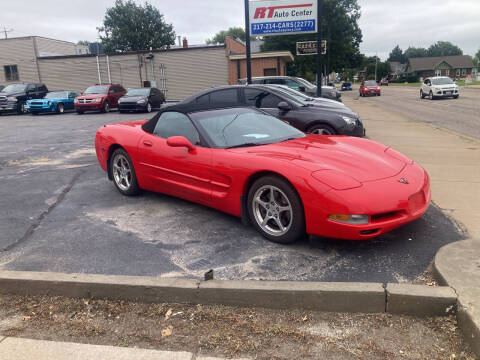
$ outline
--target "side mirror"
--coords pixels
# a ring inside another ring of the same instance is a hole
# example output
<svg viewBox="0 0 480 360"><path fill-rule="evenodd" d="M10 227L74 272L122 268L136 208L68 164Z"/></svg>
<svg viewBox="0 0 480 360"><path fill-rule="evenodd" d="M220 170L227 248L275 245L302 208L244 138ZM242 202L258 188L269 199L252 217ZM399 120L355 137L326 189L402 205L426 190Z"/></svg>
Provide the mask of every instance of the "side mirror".
<svg viewBox="0 0 480 360"><path fill-rule="evenodd" d="M278 109L279 109L283 111L288 111L292 109L290 105L286 102L283 101L281 102L277 105Z"/></svg>
<svg viewBox="0 0 480 360"><path fill-rule="evenodd" d="M183 136L172 136L167 139L167 145L173 147L186 147L190 153L196 149L196 148L188 139Z"/></svg>
<svg viewBox="0 0 480 360"><path fill-rule="evenodd" d="M301 92L305 92L306 90L307 89L303 86L301 86L297 89Z"/></svg>

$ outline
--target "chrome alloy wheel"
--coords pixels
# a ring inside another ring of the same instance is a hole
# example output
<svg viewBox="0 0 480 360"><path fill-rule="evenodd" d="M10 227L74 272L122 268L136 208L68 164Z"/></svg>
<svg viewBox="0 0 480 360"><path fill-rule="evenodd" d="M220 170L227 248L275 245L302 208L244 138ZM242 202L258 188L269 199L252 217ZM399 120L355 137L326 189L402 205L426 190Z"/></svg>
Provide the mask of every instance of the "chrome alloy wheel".
<svg viewBox="0 0 480 360"><path fill-rule="evenodd" d="M274 236L281 236L288 232L292 224L293 216L293 212L292 207L288 198L279 188L271 185L264 185L257 190L254 195L252 204L255 220L262 230L267 233Z"/></svg>
<svg viewBox="0 0 480 360"><path fill-rule="evenodd" d="M113 160L113 175L115 182L122 191L128 191L131 185L132 181L132 174L129 162L123 154L117 154Z"/></svg>
<svg viewBox="0 0 480 360"><path fill-rule="evenodd" d="M318 128L311 131L311 134L324 135L334 135L330 130L323 128Z"/></svg>

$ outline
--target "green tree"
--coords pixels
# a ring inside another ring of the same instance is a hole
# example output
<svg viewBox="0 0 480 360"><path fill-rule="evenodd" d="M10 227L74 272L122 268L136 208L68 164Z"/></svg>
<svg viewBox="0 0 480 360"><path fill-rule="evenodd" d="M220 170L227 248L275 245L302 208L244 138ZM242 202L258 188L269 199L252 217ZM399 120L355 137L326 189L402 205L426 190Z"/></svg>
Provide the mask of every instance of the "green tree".
<svg viewBox="0 0 480 360"><path fill-rule="evenodd" d="M379 80L387 76L391 71L390 65L389 62L383 62L379 61L378 63L377 61L377 80ZM375 79L375 62L370 62L367 66L367 74L366 72L367 79Z"/></svg>
<svg viewBox="0 0 480 360"><path fill-rule="evenodd" d="M323 73L329 73L333 71L344 72L345 69L354 68L361 64L362 57L359 50L359 46L362 40L362 33L359 26L358 21L360 17L360 7L357 0L324 0L322 16L322 37L327 40L327 54L323 56ZM272 36L265 37L265 41L261 51L290 50L295 57L294 64L290 65L287 70L290 75L297 75L314 80L316 72L316 56L296 56L296 42L301 41L316 40L316 34Z"/></svg>
<svg viewBox="0 0 480 360"><path fill-rule="evenodd" d="M480 60L480 49L479 49L476 54L475 57Z"/></svg>
<svg viewBox="0 0 480 360"><path fill-rule="evenodd" d="M429 56L428 55L427 49L423 48L420 48L410 47L406 49L404 53L405 59L407 60L410 58L425 57Z"/></svg>
<svg viewBox="0 0 480 360"><path fill-rule="evenodd" d="M116 0L114 6L107 9L102 27L97 28L106 53L142 50L147 50L151 47L155 50L175 44L175 35L172 25L165 23L163 16L158 9L147 2L143 5L138 5L132 0Z"/></svg>
<svg viewBox="0 0 480 360"><path fill-rule="evenodd" d="M225 43L225 40L226 36L231 36L232 38L239 39L243 41L247 40L246 39L246 36L244 28L240 27L231 27L227 30L223 30L219 32L213 37L211 39L207 39L206 42L208 44L221 44Z"/></svg>
<svg viewBox="0 0 480 360"><path fill-rule="evenodd" d="M77 42L77 45L82 45L87 46L89 45L89 41L85 40L81 40Z"/></svg>
<svg viewBox="0 0 480 360"><path fill-rule="evenodd" d="M388 61L396 62L405 63L405 59L406 60L402 50L399 46L400 45L396 45L394 49L390 53L388 59Z"/></svg>
<svg viewBox="0 0 480 360"><path fill-rule="evenodd" d="M428 56L444 56L463 55L463 51L457 46L452 44L451 42L445 41L438 41L438 42L432 45L428 48Z"/></svg>

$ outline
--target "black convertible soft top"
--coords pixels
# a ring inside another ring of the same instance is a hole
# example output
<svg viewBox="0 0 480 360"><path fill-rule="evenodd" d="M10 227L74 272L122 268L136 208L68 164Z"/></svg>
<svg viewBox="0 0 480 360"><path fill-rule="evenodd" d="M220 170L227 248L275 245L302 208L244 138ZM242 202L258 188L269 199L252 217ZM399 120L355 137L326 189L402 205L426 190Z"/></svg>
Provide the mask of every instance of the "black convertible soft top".
<svg viewBox="0 0 480 360"><path fill-rule="evenodd" d="M185 103L178 103L178 104L167 106L161 109L158 113L145 123L142 125L142 129L147 132L153 133L157 122L160 116L165 112L169 112L173 111L182 113L188 115L186 114L202 111L225 109L232 108L230 109L241 108L250 109L259 112L263 112L253 107L251 107L244 105L235 105L230 103L226 104L207 104Z"/></svg>

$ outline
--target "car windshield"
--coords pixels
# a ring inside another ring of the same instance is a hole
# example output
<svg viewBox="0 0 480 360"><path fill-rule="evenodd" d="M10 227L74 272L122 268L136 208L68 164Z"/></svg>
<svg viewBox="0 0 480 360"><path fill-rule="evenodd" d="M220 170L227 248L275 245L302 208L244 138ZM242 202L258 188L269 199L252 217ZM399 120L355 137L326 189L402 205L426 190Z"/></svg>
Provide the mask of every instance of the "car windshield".
<svg viewBox="0 0 480 360"><path fill-rule="evenodd" d="M64 98L68 98L68 92L64 91L57 91L55 92L51 92L47 93L45 97L43 98L50 99L55 99Z"/></svg>
<svg viewBox="0 0 480 360"><path fill-rule="evenodd" d="M315 85L302 78L300 78L296 77L298 78L294 78L298 81L303 85L309 88L311 88L315 87Z"/></svg>
<svg viewBox="0 0 480 360"><path fill-rule="evenodd" d="M351 86L351 83L343 83L343 86Z"/></svg>
<svg viewBox="0 0 480 360"><path fill-rule="evenodd" d="M84 94L105 94L107 91L107 86L92 86L88 88L84 91Z"/></svg>
<svg viewBox="0 0 480 360"><path fill-rule="evenodd" d="M270 115L250 109L236 108L238 109L224 109L199 112L191 114L192 119L196 120L205 131L213 142L216 148L224 148L243 147L269 144L296 138L300 138L305 136L305 134L280 120Z"/></svg>
<svg viewBox="0 0 480 360"><path fill-rule="evenodd" d="M444 85L453 84L454 82L449 78L439 78L435 79L432 79L432 84L435 85Z"/></svg>
<svg viewBox="0 0 480 360"><path fill-rule="evenodd" d="M7 86L1 91L8 93L20 92L24 92L27 86L28 85L22 84L11 84Z"/></svg>
<svg viewBox="0 0 480 360"><path fill-rule="evenodd" d="M365 81L365 86L377 86L377 83L374 81Z"/></svg>
<svg viewBox="0 0 480 360"><path fill-rule="evenodd" d="M135 89L128 89L128 90L126 94L128 96L148 96L150 92L150 88L139 88Z"/></svg>

